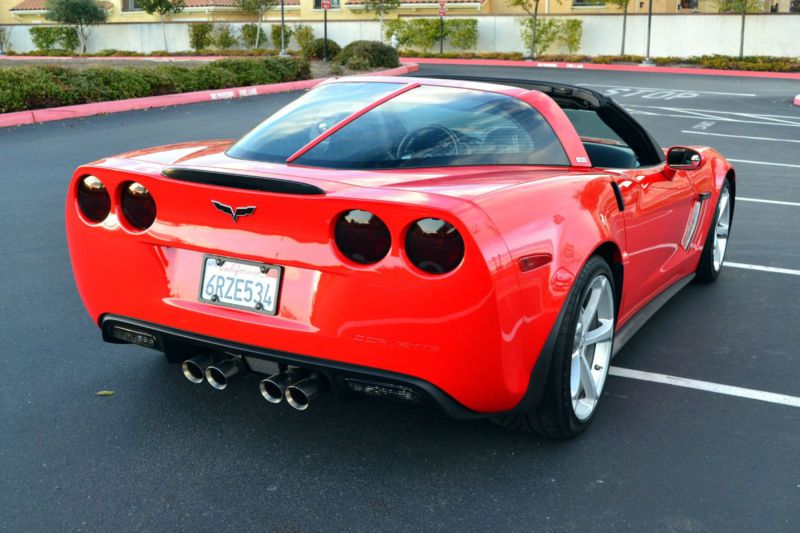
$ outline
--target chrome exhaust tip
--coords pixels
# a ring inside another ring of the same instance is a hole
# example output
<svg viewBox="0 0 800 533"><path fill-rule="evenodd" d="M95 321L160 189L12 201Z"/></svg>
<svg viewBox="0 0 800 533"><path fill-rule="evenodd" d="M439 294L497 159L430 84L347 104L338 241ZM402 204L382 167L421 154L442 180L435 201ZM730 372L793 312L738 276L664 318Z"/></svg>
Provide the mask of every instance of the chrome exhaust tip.
<svg viewBox="0 0 800 533"><path fill-rule="evenodd" d="M207 354L202 354L186 360L182 362L181 367L182 372L185 378L192 383L199 384L203 382L205 378L205 372L206 368L214 363L214 358Z"/></svg>
<svg viewBox="0 0 800 533"><path fill-rule="evenodd" d="M285 372L280 372L262 380L259 385L259 389L262 397L270 403L277 404L282 403L286 389L289 384L291 379L290 375Z"/></svg>
<svg viewBox="0 0 800 533"><path fill-rule="evenodd" d="M221 362L207 367L204 372L206 381L214 388L218 390L224 390L232 379L243 373L243 364L240 358L236 357L232 357Z"/></svg>
<svg viewBox="0 0 800 533"><path fill-rule="evenodd" d="M287 387L285 393L285 397L289 405L295 409L302 411L307 410L310 404L311 400L324 390L325 383L317 375L301 380Z"/></svg>

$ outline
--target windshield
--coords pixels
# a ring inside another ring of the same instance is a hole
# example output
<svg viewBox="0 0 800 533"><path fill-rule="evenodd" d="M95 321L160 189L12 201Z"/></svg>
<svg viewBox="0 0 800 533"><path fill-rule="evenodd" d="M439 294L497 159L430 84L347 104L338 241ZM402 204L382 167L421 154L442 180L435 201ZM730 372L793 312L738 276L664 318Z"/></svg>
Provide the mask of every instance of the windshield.
<svg viewBox="0 0 800 533"><path fill-rule="evenodd" d="M488 92L446 87L421 86L403 93L376 107L334 133L297 158L294 163L315 167L361 169L383 169L465 165L569 165L566 154L551 127L533 107L513 97ZM229 150L230 156L265 161L283 161L321 133L353 112L398 89L399 84L365 83L342 83L325 86L304 96L310 101L282 114L275 122L272 117ZM335 86L339 90L327 92L319 99L316 93ZM274 127L291 121L291 126ZM354 106L355 97L361 98Z"/></svg>

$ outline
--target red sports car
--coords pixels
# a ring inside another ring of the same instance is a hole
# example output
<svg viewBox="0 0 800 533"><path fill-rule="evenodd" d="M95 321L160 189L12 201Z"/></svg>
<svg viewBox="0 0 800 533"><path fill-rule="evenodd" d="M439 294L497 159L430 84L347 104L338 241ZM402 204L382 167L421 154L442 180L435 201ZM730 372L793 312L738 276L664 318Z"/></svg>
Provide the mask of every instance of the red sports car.
<svg viewBox="0 0 800 533"><path fill-rule="evenodd" d="M328 81L287 105L237 142L222 140L176 144L111 157L77 168L66 201L67 236L77 285L86 308L108 342L137 344L162 351L170 362L181 364L186 379L223 389L245 372L267 375L258 385L264 399L303 410L328 388L341 397L369 396L435 404L452 417L491 417L503 425L556 437L576 436L591 422L602 394L612 357L653 313L690 280L714 281L722 267L734 208L735 175L731 164L710 147L673 147L666 151L616 102L585 88L530 81L357 77Z"/></svg>

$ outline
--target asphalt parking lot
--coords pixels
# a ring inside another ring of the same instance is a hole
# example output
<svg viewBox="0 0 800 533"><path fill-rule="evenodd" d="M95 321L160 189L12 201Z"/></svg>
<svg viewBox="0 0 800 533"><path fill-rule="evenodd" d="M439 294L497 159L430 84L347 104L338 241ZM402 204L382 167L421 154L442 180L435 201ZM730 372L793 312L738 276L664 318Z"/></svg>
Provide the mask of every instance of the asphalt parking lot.
<svg viewBox="0 0 800 533"><path fill-rule="evenodd" d="M615 368L639 371L638 378L612 377L606 386L604 404L588 432L576 440L559 442L513 433L485 421L452 421L425 407L373 401L347 403L318 402L307 413L269 404L259 396L255 377L245 378L225 393L190 384L154 352L135 347L103 344L75 291L64 234L63 205L68 180L76 165L118 152L180 141L237 137L298 94L293 93L0 129L0 226L5 262L0 279L0 418L5 428L0 443L0 527L9 531L149 530L380 531L454 530L567 531L798 531L800 527L800 312L800 108L790 105L800 88L798 81L536 69L423 67L419 75L442 73L558 80L614 92L663 145L708 143L736 162L738 200L726 268L716 285L689 285L652 319L614 360ZM749 397L739 389L702 390L648 381L662 375L691 379L696 386L723 385L759 392ZM99 390L114 390L114 396L96 397Z"/></svg>

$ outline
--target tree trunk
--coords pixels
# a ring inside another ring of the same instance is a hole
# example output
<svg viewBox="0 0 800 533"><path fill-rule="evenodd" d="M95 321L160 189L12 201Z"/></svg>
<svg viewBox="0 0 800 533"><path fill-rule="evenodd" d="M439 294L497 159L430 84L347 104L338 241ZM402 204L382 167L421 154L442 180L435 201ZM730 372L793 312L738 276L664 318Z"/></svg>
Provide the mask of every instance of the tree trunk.
<svg viewBox="0 0 800 533"><path fill-rule="evenodd" d="M382 44L384 41L384 14L382 11L379 13L380 27L380 38Z"/></svg>
<svg viewBox="0 0 800 533"><path fill-rule="evenodd" d="M260 34L262 30L263 18L263 11L259 11L259 16L255 39L255 48L258 49L259 47L259 42Z"/></svg>
<svg viewBox="0 0 800 533"><path fill-rule="evenodd" d="M626 29L626 21L627 17L628 3L626 2L623 13L623 21L622 36L621 51L621 55L625 56L625 51Z"/></svg>
<svg viewBox="0 0 800 533"><path fill-rule="evenodd" d="M743 58L744 41L745 33L745 27L746 7L746 3L743 7L741 22L740 45L739 58Z"/></svg>
<svg viewBox="0 0 800 533"><path fill-rule="evenodd" d="M168 47L164 18L164 14L160 14L160 20L164 45L164 50L168 52L169 51Z"/></svg>
<svg viewBox="0 0 800 533"><path fill-rule="evenodd" d="M533 15L532 21L531 36L531 41L530 45L531 51L531 59L535 59L536 55L535 43L538 12L538 3L537 1Z"/></svg>

